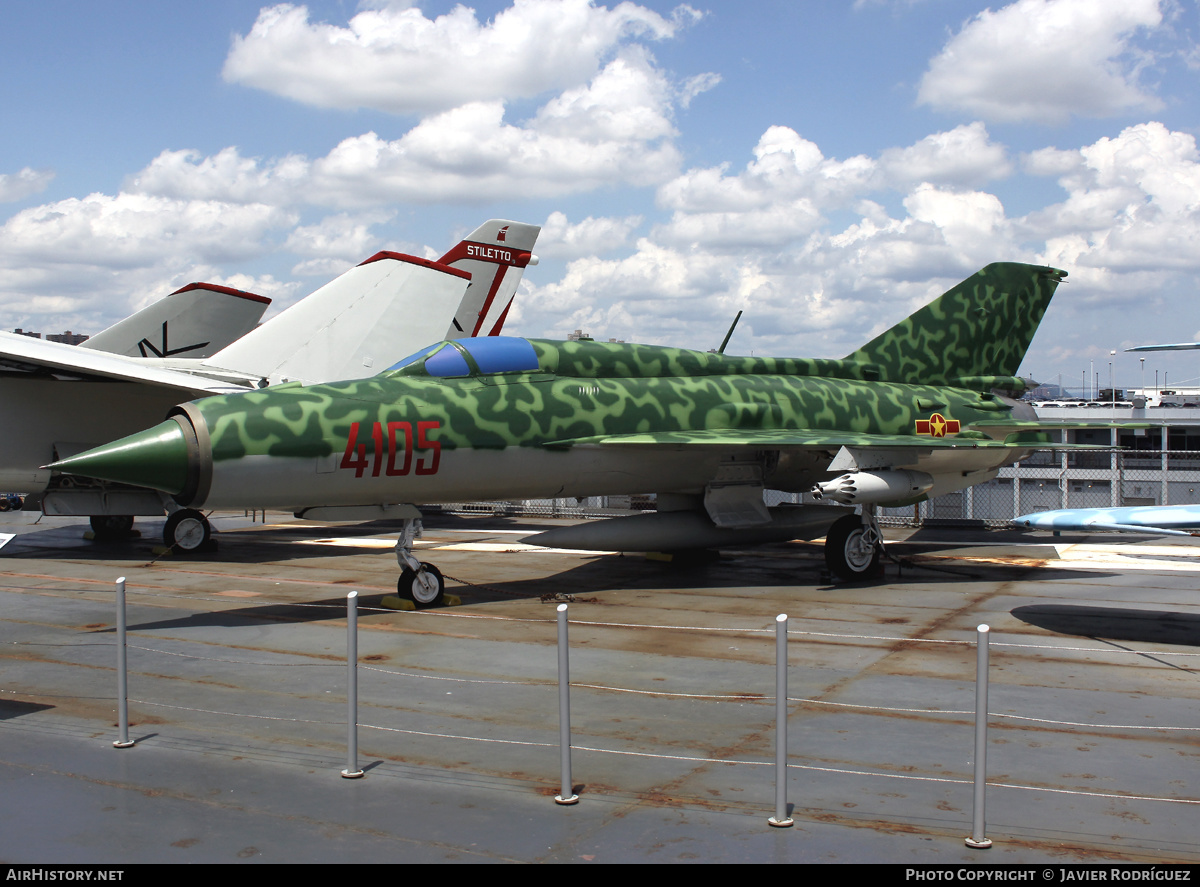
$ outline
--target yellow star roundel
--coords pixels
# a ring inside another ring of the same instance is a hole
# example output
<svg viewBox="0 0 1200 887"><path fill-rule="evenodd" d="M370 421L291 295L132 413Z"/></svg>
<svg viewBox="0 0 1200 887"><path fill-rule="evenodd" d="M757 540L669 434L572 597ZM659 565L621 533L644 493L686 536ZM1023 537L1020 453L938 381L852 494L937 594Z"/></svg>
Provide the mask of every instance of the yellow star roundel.
<svg viewBox="0 0 1200 887"><path fill-rule="evenodd" d="M916 434L921 435L927 435L941 439L949 434L958 434L962 428L959 420L949 419L938 413L934 413L927 419L920 419L916 421Z"/></svg>

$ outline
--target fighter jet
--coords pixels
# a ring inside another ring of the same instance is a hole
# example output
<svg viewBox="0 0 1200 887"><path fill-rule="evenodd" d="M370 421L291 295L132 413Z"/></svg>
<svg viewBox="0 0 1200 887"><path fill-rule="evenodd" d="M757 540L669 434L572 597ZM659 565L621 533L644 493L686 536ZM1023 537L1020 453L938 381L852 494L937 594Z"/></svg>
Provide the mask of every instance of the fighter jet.
<svg viewBox="0 0 1200 887"><path fill-rule="evenodd" d="M1200 535L1200 505L1185 504L1181 505L1078 509L1062 509L1028 514L1017 517L1013 522L1016 526L1059 532L1063 530L1132 532L1161 535Z"/></svg>
<svg viewBox="0 0 1200 887"><path fill-rule="evenodd" d="M578 497L657 492L658 513L606 520L543 534L541 543L593 549L664 550L826 536L825 561L843 579L867 577L879 563L881 540L875 508L912 503L988 480L1005 466L1051 444L1031 408L1015 399L1028 385L1016 372L1064 271L1040 265L992 263L844 359L742 357L648 345L495 337L445 341L429 346L370 378L335 384L273 386L267 390L208 398L181 405L156 427L48 466L56 472L157 489L178 506L172 521L202 508L289 508L309 517L335 519L395 518L403 522L396 553L402 571L397 591L423 608L443 600L442 574L412 555L420 504L467 500ZM764 507L763 488L812 493L818 503L788 509Z"/></svg>
<svg viewBox="0 0 1200 887"><path fill-rule="evenodd" d="M126 356L138 345L131 332L111 338L111 354L9 334L0 336L0 400L6 420L0 427L0 489L41 494L41 506L46 514L89 515L98 534L113 536L128 532L134 516L163 514L162 495L152 491L81 482L76 478L53 478L41 466L133 432L159 420L172 405L219 392L257 390L281 384L340 381L371 373L436 337L457 338L473 331L498 332L525 267L538 261L531 253L540 227L506 220L489 220L436 262L392 252L378 253L270 320L207 357L189 357L188 339L167 340L164 320L162 343L155 357Z"/></svg>

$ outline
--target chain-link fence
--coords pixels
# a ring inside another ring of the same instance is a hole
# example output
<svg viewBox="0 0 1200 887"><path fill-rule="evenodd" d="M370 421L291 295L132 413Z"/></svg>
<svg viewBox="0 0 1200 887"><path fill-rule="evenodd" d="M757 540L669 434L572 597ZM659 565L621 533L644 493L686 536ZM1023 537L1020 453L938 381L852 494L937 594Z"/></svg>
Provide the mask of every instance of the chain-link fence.
<svg viewBox="0 0 1200 887"><path fill-rule="evenodd" d="M1098 508L1200 503L1200 451L1177 451L1115 449L1040 452L1017 465L1003 468L996 479L904 509L883 509L888 523L922 523L928 520L1003 524L1020 515L1063 508Z"/></svg>
<svg viewBox="0 0 1200 887"><path fill-rule="evenodd" d="M1043 451L1014 466L1003 468L996 479L912 506L880 509L881 522L888 525L920 525L928 521L1001 525L1022 514L1064 508L1089 508L1200 503L1200 450L1136 450L1112 448L1081 451ZM459 514L513 515L573 519L597 518L656 508L654 494L643 495L545 499L517 501L448 503L439 507L444 512ZM806 494L767 490L763 493L766 505L797 504L813 500Z"/></svg>

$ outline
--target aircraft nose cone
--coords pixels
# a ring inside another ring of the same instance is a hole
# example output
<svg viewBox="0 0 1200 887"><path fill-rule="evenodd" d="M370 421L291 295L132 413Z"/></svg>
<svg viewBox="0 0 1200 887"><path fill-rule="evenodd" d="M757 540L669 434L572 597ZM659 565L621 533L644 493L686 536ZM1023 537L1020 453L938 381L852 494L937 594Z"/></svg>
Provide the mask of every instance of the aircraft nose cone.
<svg viewBox="0 0 1200 887"><path fill-rule="evenodd" d="M65 473L162 490L173 495L183 492L188 480L188 447L182 428L176 420L167 420L152 428L43 467Z"/></svg>

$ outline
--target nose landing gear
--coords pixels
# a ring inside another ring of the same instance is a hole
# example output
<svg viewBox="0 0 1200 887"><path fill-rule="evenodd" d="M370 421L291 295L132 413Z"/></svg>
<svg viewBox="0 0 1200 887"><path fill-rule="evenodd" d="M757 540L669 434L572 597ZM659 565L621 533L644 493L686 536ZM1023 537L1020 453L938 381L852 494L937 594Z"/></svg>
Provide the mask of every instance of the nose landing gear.
<svg viewBox="0 0 1200 887"><path fill-rule="evenodd" d="M180 509L170 514L164 527L163 540L166 548L185 553L193 553L201 550L211 542L211 524L201 512L193 509Z"/></svg>
<svg viewBox="0 0 1200 887"><path fill-rule="evenodd" d="M418 519L404 519L402 530L395 546L397 560L402 570L397 586L397 593L400 598L412 602L417 609L424 609L443 606L445 602L444 581L442 574L434 565L421 562L411 552L413 541L421 535L421 526Z"/></svg>

